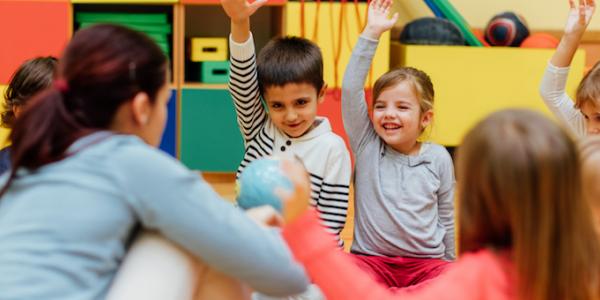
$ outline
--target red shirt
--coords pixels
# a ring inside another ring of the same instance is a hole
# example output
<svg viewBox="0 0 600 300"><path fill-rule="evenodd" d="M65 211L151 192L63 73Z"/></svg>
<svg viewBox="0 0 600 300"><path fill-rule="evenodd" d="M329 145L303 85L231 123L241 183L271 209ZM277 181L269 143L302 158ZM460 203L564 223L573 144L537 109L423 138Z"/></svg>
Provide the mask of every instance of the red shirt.
<svg viewBox="0 0 600 300"><path fill-rule="evenodd" d="M332 236L323 230L314 211L311 210L297 220L284 228L283 235L298 261L304 265L313 282L319 286L329 300L367 300L401 299L406 300L432 300L451 299L472 300L478 299L495 300L516 299L514 268L513 264L506 252L495 253L489 250L483 250L476 252L462 255L446 273L417 289L392 291L374 281L368 274L363 272L347 255L338 248Z"/></svg>

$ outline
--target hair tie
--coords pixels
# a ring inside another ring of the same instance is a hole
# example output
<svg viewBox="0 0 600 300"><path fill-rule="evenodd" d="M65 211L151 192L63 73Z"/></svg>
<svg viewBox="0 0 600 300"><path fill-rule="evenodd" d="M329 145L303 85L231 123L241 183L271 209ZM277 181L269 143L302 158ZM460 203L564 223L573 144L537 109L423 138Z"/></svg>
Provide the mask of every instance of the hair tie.
<svg viewBox="0 0 600 300"><path fill-rule="evenodd" d="M67 81L63 79L56 79L53 84L56 89L63 94L65 94L68 90L69 89Z"/></svg>

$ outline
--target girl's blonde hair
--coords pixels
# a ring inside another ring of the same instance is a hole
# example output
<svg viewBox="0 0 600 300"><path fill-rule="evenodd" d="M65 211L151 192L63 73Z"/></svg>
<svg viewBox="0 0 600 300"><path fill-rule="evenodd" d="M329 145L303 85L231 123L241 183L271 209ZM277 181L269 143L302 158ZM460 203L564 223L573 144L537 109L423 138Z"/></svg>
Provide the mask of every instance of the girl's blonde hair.
<svg viewBox="0 0 600 300"><path fill-rule="evenodd" d="M600 249L588 204L582 197L580 164L578 149L568 134L551 121L537 113L524 110L505 110L493 114L478 124L468 134L458 150L457 172L459 201L460 246L461 252L473 251L484 248L499 249L508 249L512 255L518 280L517 289L518 299L538 300L557 299L585 300L600 299Z"/></svg>
<svg viewBox="0 0 600 300"><path fill-rule="evenodd" d="M419 100L419 105L422 113L426 112L433 109L434 97L434 88L430 78L425 72L411 67L403 67L395 69L389 71L380 77L375 83L373 89L373 104L383 91L402 82L407 81L411 84L417 97Z"/></svg>
<svg viewBox="0 0 600 300"><path fill-rule="evenodd" d="M591 101L596 107L600 107L600 61L593 66L593 67L584 77L579 84L576 93L575 106L580 109L584 103Z"/></svg>

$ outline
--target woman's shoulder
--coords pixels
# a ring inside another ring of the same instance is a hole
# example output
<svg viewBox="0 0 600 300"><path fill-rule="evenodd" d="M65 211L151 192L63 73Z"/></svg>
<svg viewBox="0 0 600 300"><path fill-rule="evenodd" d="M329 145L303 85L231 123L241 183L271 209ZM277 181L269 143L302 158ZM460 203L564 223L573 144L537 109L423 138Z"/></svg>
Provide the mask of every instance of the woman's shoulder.
<svg viewBox="0 0 600 300"><path fill-rule="evenodd" d="M140 138L133 135L103 133L97 133L81 139L74 143L70 150L74 157L92 163L98 163L106 165L114 169L125 170L135 169L140 170L164 169L179 165L177 161L166 153L147 144Z"/></svg>

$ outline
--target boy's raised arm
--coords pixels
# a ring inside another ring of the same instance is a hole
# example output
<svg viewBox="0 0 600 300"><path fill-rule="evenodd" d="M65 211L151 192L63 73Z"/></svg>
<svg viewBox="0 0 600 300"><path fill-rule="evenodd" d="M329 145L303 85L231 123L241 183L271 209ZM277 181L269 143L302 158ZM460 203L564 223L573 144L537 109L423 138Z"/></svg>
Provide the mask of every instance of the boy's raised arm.
<svg viewBox="0 0 600 300"><path fill-rule="evenodd" d="M238 124L245 142L255 137L261 127L267 119L267 114L260 100L260 93L257 76L255 51L250 28L250 16L259 8L267 2L267 0L258 0L251 3L245 0L221 0L221 4L225 12L231 20L231 33L230 42L231 66L229 82L229 90L234 102Z"/></svg>

